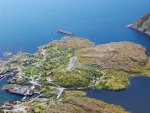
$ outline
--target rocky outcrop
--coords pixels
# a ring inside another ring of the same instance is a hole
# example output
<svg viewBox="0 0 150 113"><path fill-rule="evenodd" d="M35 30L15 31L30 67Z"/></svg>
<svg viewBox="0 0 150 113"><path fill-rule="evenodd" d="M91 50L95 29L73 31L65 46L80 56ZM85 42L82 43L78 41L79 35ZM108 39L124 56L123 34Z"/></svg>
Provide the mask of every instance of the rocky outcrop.
<svg viewBox="0 0 150 113"><path fill-rule="evenodd" d="M140 18L135 22L132 24L128 25L128 27L130 27L144 33L148 35L150 35L150 13L149 13L145 15Z"/></svg>
<svg viewBox="0 0 150 113"><path fill-rule="evenodd" d="M51 46L53 46L58 47L62 49L63 48L74 48L79 49L89 47L93 47L95 44L87 39L76 37L71 37L67 36L69 37L65 37L60 40L57 40L53 41L48 44L42 46L38 49L45 49Z"/></svg>
<svg viewBox="0 0 150 113"><path fill-rule="evenodd" d="M146 49L140 45L129 42L114 42L112 43L100 45L97 45L93 47L85 48L79 50L80 60L82 65L98 65L100 68L105 69L110 69L108 68L122 70L129 72L134 72L141 68L142 67L146 65L147 61Z"/></svg>

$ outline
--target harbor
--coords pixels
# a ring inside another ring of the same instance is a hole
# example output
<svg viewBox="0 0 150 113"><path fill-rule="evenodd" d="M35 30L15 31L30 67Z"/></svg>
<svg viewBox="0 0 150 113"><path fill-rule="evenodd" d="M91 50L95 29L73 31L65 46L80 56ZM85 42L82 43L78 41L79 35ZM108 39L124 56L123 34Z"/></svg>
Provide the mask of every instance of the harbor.
<svg viewBox="0 0 150 113"><path fill-rule="evenodd" d="M23 86L15 84L9 84L5 86L4 85L3 90L5 90L13 94L24 95L33 95L34 91L34 87Z"/></svg>
<svg viewBox="0 0 150 113"><path fill-rule="evenodd" d="M32 87L27 86L23 86L15 84L9 84L10 82L9 80L14 78L18 72L14 70L9 70L5 72L0 74L1 77L0 82L0 95L1 97L0 104L5 104L3 103L8 102L23 101L21 100L25 97L23 96L27 96L28 97L24 100L28 100L30 97L35 96L34 93L34 88Z"/></svg>

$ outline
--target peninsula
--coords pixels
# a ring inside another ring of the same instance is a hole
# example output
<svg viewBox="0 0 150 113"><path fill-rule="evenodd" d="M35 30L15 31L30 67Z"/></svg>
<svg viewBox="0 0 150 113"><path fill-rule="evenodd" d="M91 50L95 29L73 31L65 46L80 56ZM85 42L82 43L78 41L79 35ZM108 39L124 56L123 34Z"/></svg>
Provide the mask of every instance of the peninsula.
<svg viewBox="0 0 150 113"><path fill-rule="evenodd" d="M142 46L134 43L128 42L115 42L106 44L98 45L84 38L74 37L65 37L59 40L56 40L45 45L40 46L37 52L33 54L25 53L20 53L14 56L9 60L2 63L0 68L1 74L8 77L8 83L2 89L10 92L11 93L25 95L21 103L11 106L11 110L7 110L8 104L4 103L1 108L5 111L10 111L15 112L19 110L24 111L31 111L35 113L39 113L41 110L44 113L47 111L52 112L57 112L64 111L64 113L69 112L75 113L75 111L82 112L89 112L118 113L127 113L123 108L113 105L106 104L106 103L85 97L86 94L84 92L76 91L76 89L94 88L98 89L117 90L122 90L127 88L129 84L129 77L135 75L150 75L150 61L146 53L146 49ZM35 94L34 93L40 94L37 97L30 100L25 98L29 95Z"/></svg>
<svg viewBox="0 0 150 113"><path fill-rule="evenodd" d="M150 35L150 13L147 14L141 17L136 21L132 24L128 25L128 27L130 27L144 33L148 35Z"/></svg>

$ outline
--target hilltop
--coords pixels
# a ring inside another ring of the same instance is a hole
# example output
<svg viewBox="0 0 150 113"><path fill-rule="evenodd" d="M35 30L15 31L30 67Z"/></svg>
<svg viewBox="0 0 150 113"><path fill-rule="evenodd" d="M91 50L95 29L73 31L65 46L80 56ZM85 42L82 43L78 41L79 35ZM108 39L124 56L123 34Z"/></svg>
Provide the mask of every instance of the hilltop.
<svg viewBox="0 0 150 113"><path fill-rule="evenodd" d="M141 17L136 21L132 24L129 25L129 27L133 28L148 35L150 35L150 13L147 14Z"/></svg>

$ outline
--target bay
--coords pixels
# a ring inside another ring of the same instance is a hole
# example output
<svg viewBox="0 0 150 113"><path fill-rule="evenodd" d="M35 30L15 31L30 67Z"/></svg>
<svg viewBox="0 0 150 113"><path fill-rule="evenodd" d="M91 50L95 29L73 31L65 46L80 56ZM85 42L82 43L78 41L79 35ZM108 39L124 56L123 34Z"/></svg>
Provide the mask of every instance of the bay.
<svg viewBox="0 0 150 113"><path fill-rule="evenodd" d="M150 77L133 77L131 78L130 79L130 87L129 85L128 89L120 91L116 91L98 90L92 90L94 89L84 90L87 92L87 96L93 98L103 100L105 102L112 104L120 105L120 106L124 107L124 108L132 113L149 113L150 111L149 104L150 106L150 99L149 94L150 96L150 91L149 87L150 85Z"/></svg>

